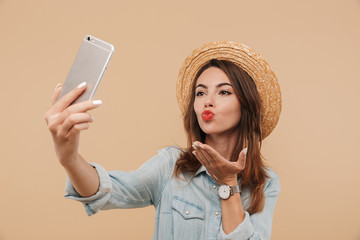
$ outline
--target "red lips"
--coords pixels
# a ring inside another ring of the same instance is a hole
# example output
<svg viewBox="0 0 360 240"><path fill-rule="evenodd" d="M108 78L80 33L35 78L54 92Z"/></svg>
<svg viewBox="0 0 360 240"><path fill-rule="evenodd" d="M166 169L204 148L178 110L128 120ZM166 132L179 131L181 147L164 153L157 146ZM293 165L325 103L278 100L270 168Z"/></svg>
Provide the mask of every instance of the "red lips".
<svg viewBox="0 0 360 240"><path fill-rule="evenodd" d="M210 121L214 116L215 115L212 111L208 110L204 110L202 114L202 117L204 121Z"/></svg>

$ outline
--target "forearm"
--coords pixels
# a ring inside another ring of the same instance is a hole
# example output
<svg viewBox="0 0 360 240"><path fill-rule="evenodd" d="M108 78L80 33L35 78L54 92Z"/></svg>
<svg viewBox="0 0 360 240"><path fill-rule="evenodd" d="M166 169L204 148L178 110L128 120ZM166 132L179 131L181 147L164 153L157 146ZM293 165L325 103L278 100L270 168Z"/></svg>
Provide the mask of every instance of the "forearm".
<svg viewBox="0 0 360 240"><path fill-rule="evenodd" d="M245 218L245 213L242 204L241 198L239 193L235 193L234 195L230 196L230 198L226 200L221 199L222 216L222 220L223 230L225 234L228 234L235 230L239 224L241 224ZM237 185L237 181L233 181L235 182L228 183L228 185Z"/></svg>
<svg viewBox="0 0 360 240"><path fill-rule="evenodd" d="M85 161L85 159L78 154L76 158L72 161L69 161L69 163L63 166L67 173L76 191L83 197L88 197L94 195L98 191L99 187L99 178L97 173L95 169Z"/></svg>

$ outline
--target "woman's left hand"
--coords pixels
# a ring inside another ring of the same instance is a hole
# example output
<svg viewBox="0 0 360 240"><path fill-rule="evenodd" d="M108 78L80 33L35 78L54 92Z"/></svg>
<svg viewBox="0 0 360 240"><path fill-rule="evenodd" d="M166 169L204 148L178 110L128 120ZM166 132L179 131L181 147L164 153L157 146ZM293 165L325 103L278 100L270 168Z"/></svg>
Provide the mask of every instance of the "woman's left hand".
<svg viewBox="0 0 360 240"><path fill-rule="evenodd" d="M209 145L201 143L197 141L193 143L193 148L196 150L192 152L202 164L208 171L211 176L220 184L232 185L237 182L237 174L241 172L245 168L247 148L243 149L240 153L237 162L231 162L230 160L226 159L222 156L214 149Z"/></svg>

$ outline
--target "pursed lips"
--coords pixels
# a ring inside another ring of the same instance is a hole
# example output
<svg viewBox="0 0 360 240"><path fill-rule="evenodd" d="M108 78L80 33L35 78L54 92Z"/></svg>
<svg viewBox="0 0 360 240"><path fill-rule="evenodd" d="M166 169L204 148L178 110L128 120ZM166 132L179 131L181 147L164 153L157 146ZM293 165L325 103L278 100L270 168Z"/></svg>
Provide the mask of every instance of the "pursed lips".
<svg viewBox="0 0 360 240"><path fill-rule="evenodd" d="M213 119L214 115L215 115L212 111L208 110L204 110L202 114L202 117L204 121L211 121L209 120Z"/></svg>

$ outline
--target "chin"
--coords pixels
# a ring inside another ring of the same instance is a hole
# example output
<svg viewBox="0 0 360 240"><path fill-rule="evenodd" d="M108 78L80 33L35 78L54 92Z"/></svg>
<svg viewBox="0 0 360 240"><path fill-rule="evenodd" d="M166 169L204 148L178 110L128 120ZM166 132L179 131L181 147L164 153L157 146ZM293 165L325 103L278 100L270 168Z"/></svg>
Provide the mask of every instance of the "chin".
<svg viewBox="0 0 360 240"><path fill-rule="evenodd" d="M219 126L213 125L200 125L201 130L207 135L214 135L229 134L233 134L236 130L236 126L230 126L226 127L222 126L221 127L220 129Z"/></svg>
<svg viewBox="0 0 360 240"><path fill-rule="evenodd" d="M206 128L201 128L203 132L207 135L219 134L225 132L222 130L212 128L204 127Z"/></svg>

